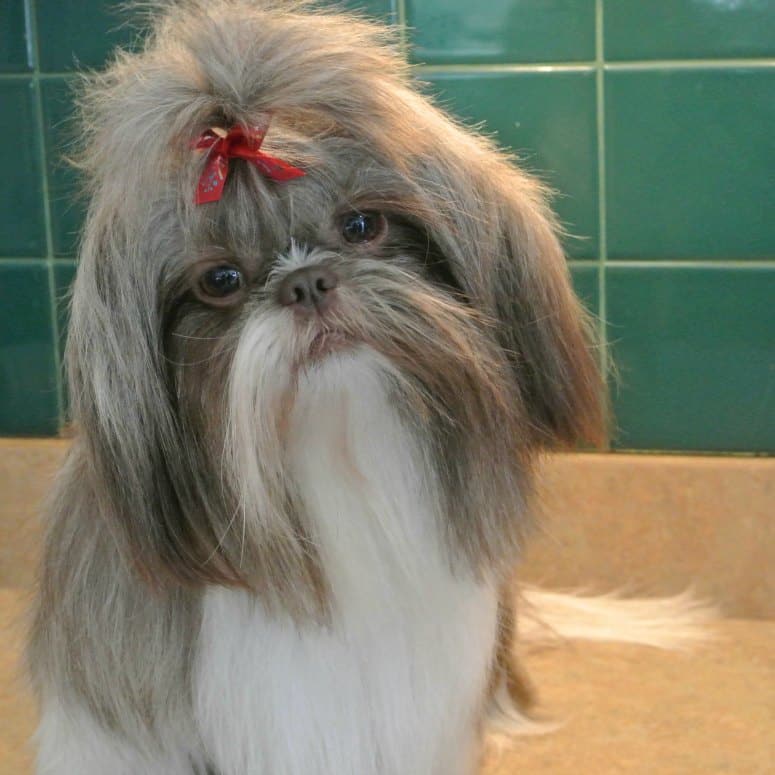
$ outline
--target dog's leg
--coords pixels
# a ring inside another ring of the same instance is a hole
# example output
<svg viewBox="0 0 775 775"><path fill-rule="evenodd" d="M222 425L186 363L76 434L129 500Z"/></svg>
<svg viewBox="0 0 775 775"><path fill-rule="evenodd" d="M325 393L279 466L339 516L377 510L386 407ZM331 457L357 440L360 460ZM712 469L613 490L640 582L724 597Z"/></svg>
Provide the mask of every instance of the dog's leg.
<svg viewBox="0 0 775 775"><path fill-rule="evenodd" d="M108 731L90 714L83 709L71 704L66 706L54 701L44 702L36 738L38 749L36 775L203 775L207 772L206 765L193 756L181 745L171 745L169 750L161 751L130 744L121 734Z"/></svg>

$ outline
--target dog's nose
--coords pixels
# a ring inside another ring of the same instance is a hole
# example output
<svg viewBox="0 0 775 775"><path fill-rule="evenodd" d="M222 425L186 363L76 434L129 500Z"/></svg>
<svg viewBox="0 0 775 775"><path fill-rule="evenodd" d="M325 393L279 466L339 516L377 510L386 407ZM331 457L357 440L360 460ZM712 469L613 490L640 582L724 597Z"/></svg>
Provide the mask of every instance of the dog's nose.
<svg viewBox="0 0 775 775"><path fill-rule="evenodd" d="M283 279L278 289L278 300L284 306L294 307L308 311L314 310L323 311L331 302L338 283L338 277L332 270L319 266L301 268L293 271Z"/></svg>

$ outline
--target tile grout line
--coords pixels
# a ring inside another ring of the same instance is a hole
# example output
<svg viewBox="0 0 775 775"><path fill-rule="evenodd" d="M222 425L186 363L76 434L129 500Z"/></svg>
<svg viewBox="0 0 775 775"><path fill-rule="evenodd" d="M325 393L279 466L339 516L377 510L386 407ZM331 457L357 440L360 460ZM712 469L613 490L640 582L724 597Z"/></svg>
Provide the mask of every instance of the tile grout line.
<svg viewBox="0 0 775 775"><path fill-rule="evenodd" d="M481 64L463 63L441 64L421 64L414 66L418 71L432 73L457 72L501 72L505 73L555 72L573 71L590 72L601 68L605 71L655 71L667 69L684 70L699 70L703 69L730 70L743 68L767 70L775 67L775 59L680 60L656 60L609 62L596 59L591 61L566 62L536 62L530 63L508 62Z"/></svg>
<svg viewBox="0 0 775 775"><path fill-rule="evenodd" d="M25 256L11 255L0 256L0 263L17 263L33 265L36 262L44 264L49 261L49 257L38 255ZM53 256L51 260L54 265L76 263L76 256Z"/></svg>
<svg viewBox="0 0 775 775"><path fill-rule="evenodd" d="M59 325L56 301L56 288L53 252L53 231L49 192L49 179L47 161L47 152L44 131L44 119L40 75L40 58L36 11L36 0L25 0L25 19L28 37L28 51L31 55L32 81L35 98L35 109L41 169L44 221L47 255L45 260L48 272L49 298L53 351L55 369L56 391L57 423L61 426L63 419L63 406L62 365L60 356Z"/></svg>
<svg viewBox="0 0 775 775"><path fill-rule="evenodd" d="M7 80L22 80L26 78L30 78L34 73L33 69L22 72L18 72L0 73L0 81ZM41 79L45 80L51 78L63 78L70 77L76 74L77 71L50 71L46 72L39 72L38 74ZM28 56L32 56L32 52L28 51Z"/></svg>
<svg viewBox="0 0 775 775"><path fill-rule="evenodd" d="M775 67L775 58L755 58L697 59L679 59L635 60L611 62L604 62L603 66L605 70L626 71L640 71L670 69L684 70L705 69L735 69L739 68L762 69L769 69Z"/></svg>
<svg viewBox="0 0 775 775"><path fill-rule="evenodd" d="M696 259L657 259L606 259L606 267L611 268L653 268L674 269L678 268L697 269L734 269L775 268L775 259ZM573 263L580 265L593 263L582 259L576 259Z"/></svg>
<svg viewBox="0 0 775 775"><path fill-rule="evenodd" d="M609 360L607 330L606 266L607 256L606 168L605 159L605 109L604 78L604 51L603 0L595 0L595 63L598 175L598 225L599 235L598 282L598 334L600 350L600 366L603 379L608 381ZM607 452L611 447L611 440L608 438L604 448Z"/></svg>
<svg viewBox="0 0 775 775"><path fill-rule="evenodd" d="M38 255L34 255L30 256L0 256L0 264L10 265L15 264L22 266L47 266L49 260L47 257Z"/></svg>
<svg viewBox="0 0 775 775"><path fill-rule="evenodd" d="M539 63L467 64L463 63L455 64L421 64L415 65L414 69L424 73L436 74L463 72L484 73L512 73L575 72L591 72L595 70L595 63L556 62L558 63Z"/></svg>
<svg viewBox="0 0 775 775"><path fill-rule="evenodd" d="M729 59L665 60L639 60L612 62L602 62L602 68L606 71L650 71L668 69L684 70L705 69L714 69L719 70L744 68L765 70L775 68L775 59L755 59ZM414 71L433 73L456 72L533 72L596 71L600 64L596 61L560 62L551 61L526 63L512 62L481 64L464 63L450 64L413 64ZM402 47L408 47L406 21L405 0L396 0L395 15ZM42 79L71 77L75 71L48 71L38 73L38 77ZM29 71L0 73L0 80L18 80L28 78L33 74Z"/></svg>

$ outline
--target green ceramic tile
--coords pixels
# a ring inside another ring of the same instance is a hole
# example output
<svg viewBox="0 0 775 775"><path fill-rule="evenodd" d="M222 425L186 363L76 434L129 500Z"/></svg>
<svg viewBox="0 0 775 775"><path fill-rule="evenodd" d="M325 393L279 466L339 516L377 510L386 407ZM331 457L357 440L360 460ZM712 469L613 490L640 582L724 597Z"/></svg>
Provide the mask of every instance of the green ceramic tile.
<svg viewBox="0 0 775 775"><path fill-rule="evenodd" d="M5 0L0 6L0 72L16 72L31 70L28 46L27 31L25 20L24 0Z"/></svg>
<svg viewBox="0 0 775 775"><path fill-rule="evenodd" d="M427 75L431 91L439 95L442 105L469 122L486 121L485 131L496 135L499 142L517 152L524 167L539 173L558 193L554 206L566 228L575 237L567 241L568 254L577 258L596 258L598 253L598 204L596 123L594 74L585 72L517 73L488 73L456 72Z"/></svg>
<svg viewBox="0 0 775 775"><path fill-rule="evenodd" d="M734 57L764 57L775 55L775 5L769 0L647 0L605 0L604 7L605 53L608 60L637 60Z"/></svg>
<svg viewBox="0 0 775 775"><path fill-rule="evenodd" d="M748 268L699 267L677 268L656 264L649 266L607 268L607 307L608 329L620 380L614 405L619 429L618 448L737 451L775 451L775 268L753 265Z"/></svg>
<svg viewBox="0 0 775 775"><path fill-rule="evenodd" d="M58 430L57 389L49 288L48 270L43 262L24 262L0 261L0 435L50 435Z"/></svg>
<svg viewBox="0 0 775 775"><path fill-rule="evenodd" d="M72 123L72 83L69 78L55 77L46 77L41 80L44 124L44 136L46 145L49 186L49 199L52 222L53 247L55 256L71 256L75 254L78 236L85 212L85 204L77 194L77 175L68 162L67 157L73 143L74 131Z"/></svg>
<svg viewBox="0 0 775 775"><path fill-rule="evenodd" d="M574 264L570 269L572 279L575 292L581 301L591 314L597 317L599 316L599 269L597 264Z"/></svg>
<svg viewBox="0 0 775 775"><path fill-rule="evenodd" d="M775 69L724 69L607 72L605 90L606 111L608 256L616 258L718 258L751 259L775 257L775 219L773 215L773 166L775 151Z"/></svg>
<svg viewBox="0 0 775 775"><path fill-rule="evenodd" d="M406 13L414 59L429 64L548 62L594 60L595 1L590 0L490 0L486 3L472 3L467 0L406 0Z"/></svg>
<svg viewBox="0 0 775 775"><path fill-rule="evenodd" d="M132 24L132 15L120 12L120 3L100 0L37 0L36 7L40 67L43 72L54 72L86 68L101 67L117 45L128 46L137 36L137 27Z"/></svg>
<svg viewBox="0 0 775 775"><path fill-rule="evenodd" d="M0 80L0 167L4 174L3 184L0 188L0 256L43 256L46 252L40 153L34 106L34 86L31 78Z"/></svg>

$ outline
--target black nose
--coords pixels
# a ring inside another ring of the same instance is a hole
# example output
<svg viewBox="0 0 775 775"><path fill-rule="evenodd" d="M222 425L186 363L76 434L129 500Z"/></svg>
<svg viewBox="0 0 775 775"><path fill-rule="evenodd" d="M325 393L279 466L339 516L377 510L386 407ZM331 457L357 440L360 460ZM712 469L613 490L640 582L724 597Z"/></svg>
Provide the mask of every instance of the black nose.
<svg viewBox="0 0 775 775"><path fill-rule="evenodd" d="M295 270L283 279L278 289L278 299L280 304L310 311L315 309L322 311L330 304L334 290L338 284L338 277L332 270L319 266L314 267L307 267Z"/></svg>

